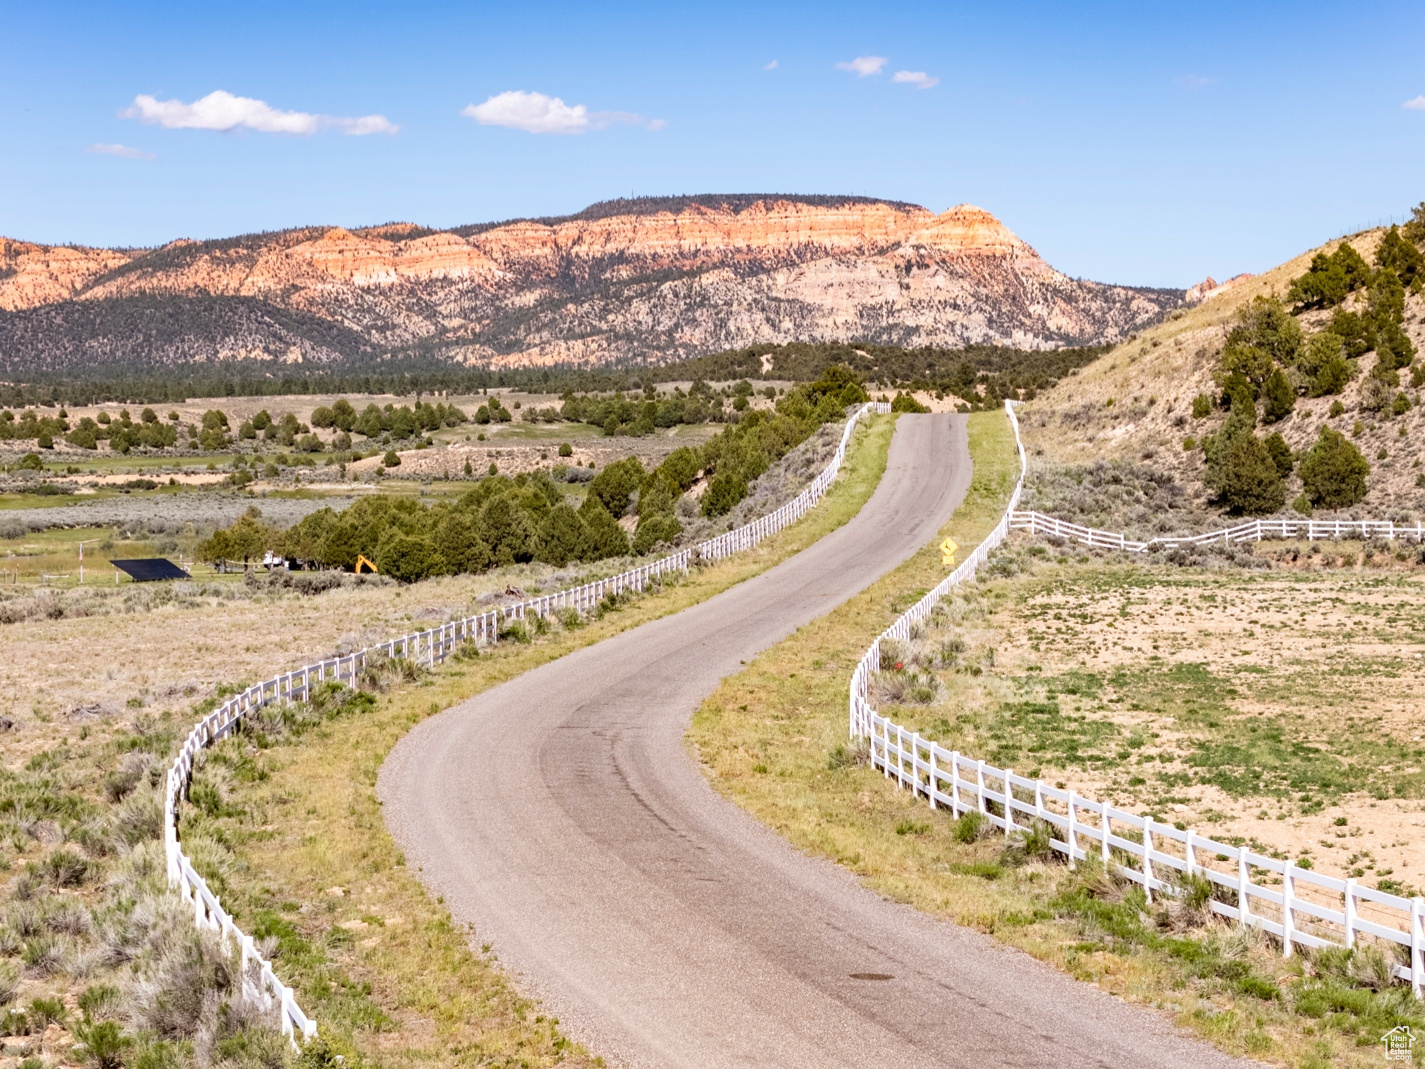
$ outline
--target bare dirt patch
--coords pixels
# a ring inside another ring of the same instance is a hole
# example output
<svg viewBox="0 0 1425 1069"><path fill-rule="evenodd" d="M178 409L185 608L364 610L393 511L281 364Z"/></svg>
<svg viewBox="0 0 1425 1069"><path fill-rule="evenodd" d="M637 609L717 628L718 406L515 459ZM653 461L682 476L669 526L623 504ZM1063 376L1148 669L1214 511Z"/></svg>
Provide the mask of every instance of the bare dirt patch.
<svg viewBox="0 0 1425 1069"><path fill-rule="evenodd" d="M975 584L949 601L889 683L917 673L933 685L892 715L942 742L991 761L1237 843L1408 896L1425 883L1425 716L1425 574L1390 557L1375 566L1277 566L1256 569L1176 567L1108 559L1057 558L1041 543L1018 546L996 560L999 577ZM914 679L899 692L914 695Z"/></svg>

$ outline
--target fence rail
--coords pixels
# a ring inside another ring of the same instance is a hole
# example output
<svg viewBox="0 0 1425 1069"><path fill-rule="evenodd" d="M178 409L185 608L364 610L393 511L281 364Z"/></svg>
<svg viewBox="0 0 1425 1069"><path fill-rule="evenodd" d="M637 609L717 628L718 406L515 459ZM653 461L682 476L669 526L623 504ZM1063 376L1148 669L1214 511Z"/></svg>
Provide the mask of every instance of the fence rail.
<svg viewBox="0 0 1425 1069"><path fill-rule="evenodd" d="M314 687L332 680L355 686L372 657L397 657L434 666L464 642L497 643L501 624L568 610L588 612L609 596L646 589L656 578L675 572L686 572L695 562L714 562L753 547L803 517L823 497L840 470L853 429L864 415L891 411L887 403L863 404L848 420L831 461L796 498L767 515L728 532L620 574L399 637L352 653L326 658L253 685L231 697L194 726L167 774L164 835L168 881L193 908L196 925L216 931L239 949L245 978L256 962L259 992L279 1014L282 1031L296 1042L314 1035L317 1023L298 1006L294 991L279 979L250 936L241 931L182 850L178 832L179 807L189 787L197 755L203 749L237 730L245 716L275 701L308 700Z"/></svg>
<svg viewBox="0 0 1425 1069"><path fill-rule="evenodd" d="M881 715L870 703L870 680L881 669L881 645L887 640L910 642L914 631L946 594L971 578L1013 529L1059 536L1098 546L1145 553L1151 545L1177 545L1278 537L1340 538L1351 537L1421 538L1422 529L1378 521L1257 520L1198 537L1134 542L1119 534L1071 524L1033 512L1017 512L1025 471L1025 455L1013 406L1006 404L1020 459L1020 475L1004 515L989 536L955 570L900 617L873 642L852 674L849 690L849 730L852 738L865 740L872 766L927 800L931 809L948 808L956 817L973 810L1008 837L1037 820L1049 825L1051 846L1072 865L1091 856L1153 895L1181 895L1186 875L1206 880L1211 888L1208 909L1277 937L1287 958L1299 947L1356 946L1364 935L1402 949L1409 964L1392 963L1393 977L1409 982L1417 998L1425 984L1425 899L1409 899L1312 871L1291 859L1273 858L1086 797L945 748Z"/></svg>
<svg viewBox="0 0 1425 1069"><path fill-rule="evenodd" d="M1258 519L1198 535L1157 537L1147 541L1131 540L1122 533L1105 531L1072 523L1034 511L1012 511L1008 514L1010 529L1063 538L1092 546L1140 553L1163 549L1219 543L1225 544L1276 539L1336 540L1354 538L1363 539L1412 540L1418 544L1425 541L1425 524L1404 525L1388 521L1365 520Z"/></svg>

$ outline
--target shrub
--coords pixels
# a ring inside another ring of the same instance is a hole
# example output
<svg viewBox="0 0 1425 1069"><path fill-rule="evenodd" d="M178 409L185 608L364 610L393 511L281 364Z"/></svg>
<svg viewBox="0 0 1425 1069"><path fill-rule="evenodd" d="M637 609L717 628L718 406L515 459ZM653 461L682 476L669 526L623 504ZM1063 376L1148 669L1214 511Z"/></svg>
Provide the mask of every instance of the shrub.
<svg viewBox="0 0 1425 1069"><path fill-rule="evenodd" d="M21 470L28 470L43 471L43 464L38 454L32 452L26 454L16 466Z"/></svg>
<svg viewBox="0 0 1425 1069"><path fill-rule="evenodd" d="M572 445L568 442L562 442L558 447L558 454L560 457L567 458L572 456L573 452Z"/></svg>
<svg viewBox="0 0 1425 1069"><path fill-rule="evenodd" d="M120 994L118 988L111 985L97 984L87 988L78 998L77 1005L86 1020L96 1019L111 1015L118 1005Z"/></svg>
<svg viewBox="0 0 1425 1069"><path fill-rule="evenodd" d="M1230 512L1257 515L1272 513L1285 504L1285 489L1277 465L1265 444L1234 416L1211 444L1208 454L1205 481L1216 494L1218 502Z"/></svg>
<svg viewBox="0 0 1425 1069"><path fill-rule="evenodd" d="M1269 374L1262 388L1263 406L1263 418L1266 423L1276 423L1289 415L1294 406L1296 394L1282 368L1276 367Z"/></svg>
<svg viewBox="0 0 1425 1069"><path fill-rule="evenodd" d="M952 827L952 836L957 843L966 844L971 843L988 834L992 829L992 825L986 817L976 810L969 810L956 819Z"/></svg>
<svg viewBox="0 0 1425 1069"><path fill-rule="evenodd" d="M383 465L388 468L393 468L401 465L401 459L395 450L388 450L383 459Z"/></svg>
<svg viewBox="0 0 1425 1069"><path fill-rule="evenodd" d="M126 1052L135 1044L131 1037L124 1035L118 1023L111 1020L98 1022L85 1022L75 1026L74 1035L80 1042L77 1052L83 1057L85 1063L97 1069L122 1069Z"/></svg>
<svg viewBox="0 0 1425 1069"><path fill-rule="evenodd" d="M1192 418L1200 420L1205 418L1212 412L1213 406L1212 398L1205 394L1199 394L1192 400Z"/></svg>
<svg viewBox="0 0 1425 1069"><path fill-rule="evenodd" d="M1290 448L1280 433L1274 433L1265 438L1263 443L1282 478L1288 477L1295 465L1295 460Z"/></svg>
<svg viewBox="0 0 1425 1069"><path fill-rule="evenodd" d="M1329 416L1332 418L1338 417L1343 414L1345 410L1344 405L1340 400L1335 400L1332 404L1329 411Z"/></svg>
<svg viewBox="0 0 1425 1069"><path fill-rule="evenodd" d="M631 456L605 467L590 484L590 495L597 497L609 514L615 518L621 517L627 511L633 495L644 482L645 472L637 457Z"/></svg>
<svg viewBox="0 0 1425 1069"><path fill-rule="evenodd" d="M746 482L736 471L725 471L717 474L712 480L703 496L701 508L704 516L713 517L724 515L745 498L748 491Z"/></svg>
<svg viewBox="0 0 1425 1069"><path fill-rule="evenodd" d="M76 887L82 884L90 873L90 863L75 852L62 848L53 852L44 863L45 876L57 887Z"/></svg>
<svg viewBox="0 0 1425 1069"><path fill-rule="evenodd" d="M448 511L435 526L434 547L450 570L456 573L479 573L488 569L493 558L490 547L479 534L475 518L463 511Z"/></svg>
<svg viewBox="0 0 1425 1069"><path fill-rule="evenodd" d="M1330 307L1341 303L1352 290L1369 285L1372 273L1368 264L1349 243L1343 242L1333 254L1317 253L1306 273L1292 281L1286 300L1300 307Z"/></svg>
<svg viewBox="0 0 1425 1069"><path fill-rule="evenodd" d="M399 533L383 538L375 561L381 572L400 582L414 582L446 571L446 563L430 539Z"/></svg>
<svg viewBox="0 0 1425 1069"><path fill-rule="evenodd" d="M1348 507L1363 499L1367 491L1366 479L1370 466L1357 447L1338 432L1328 427L1322 427L1317 441L1300 462L1299 469L1305 494L1314 506L1331 509Z"/></svg>
<svg viewBox="0 0 1425 1069"><path fill-rule="evenodd" d="M480 536L488 545L495 564L524 563L534 559L536 548L536 534L531 517L509 492L501 492L492 497L480 512L479 525Z"/></svg>
<svg viewBox="0 0 1425 1069"><path fill-rule="evenodd" d="M626 555L629 551L629 542L624 531L604 507L599 498L591 494L579 512L587 530L584 560L597 560Z"/></svg>
<svg viewBox="0 0 1425 1069"><path fill-rule="evenodd" d="M572 560L580 559L584 555L588 538L587 528L579 513L566 503L561 503L551 508L541 527L539 542L539 559L561 568Z"/></svg>
<svg viewBox="0 0 1425 1069"><path fill-rule="evenodd" d="M67 1015L61 998L55 998L36 998L32 1000L29 1009L29 1016L31 1020L31 1026L37 1034L42 1034L50 1023L62 1023Z"/></svg>
<svg viewBox="0 0 1425 1069"><path fill-rule="evenodd" d="M892 401L891 408L892 413L927 413L931 410L919 401L911 394L903 392L898 392Z"/></svg>

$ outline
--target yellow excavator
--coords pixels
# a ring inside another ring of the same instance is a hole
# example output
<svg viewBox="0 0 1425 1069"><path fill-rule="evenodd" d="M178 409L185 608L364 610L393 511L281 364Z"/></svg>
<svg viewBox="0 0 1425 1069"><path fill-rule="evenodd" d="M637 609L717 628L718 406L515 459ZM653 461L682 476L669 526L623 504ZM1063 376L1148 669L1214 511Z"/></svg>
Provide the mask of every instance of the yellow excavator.
<svg viewBox="0 0 1425 1069"><path fill-rule="evenodd" d="M361 574L364 566L372 574L378 573L378 569L372 561L368 559L365 555L359 554L354 569L356 574Z"/></svg>

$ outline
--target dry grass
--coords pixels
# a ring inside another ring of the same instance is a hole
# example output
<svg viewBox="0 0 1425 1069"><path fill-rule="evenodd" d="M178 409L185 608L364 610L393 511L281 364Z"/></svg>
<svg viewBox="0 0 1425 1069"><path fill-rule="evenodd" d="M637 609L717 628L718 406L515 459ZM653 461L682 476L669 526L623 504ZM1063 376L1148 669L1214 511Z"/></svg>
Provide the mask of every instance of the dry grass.
<svg viewBox="0 0 1425 1069"><path fill-rule="evenodd" d="M1420 1008L1400 988L1381 995L1354 987L1326 962L1282 961L1272 945L1180 910L1147 909L1140 894L1085 866L1076 874L986 836L894 788L847 747L845 691L850 671L873 636L943 574L937 553L929 548L848 604L757 658L745 671L725 682L695 716L690 736L715 787L803 849L846 865L879 892L946 919L976 928L1129 1000L1156 1008L1226 1050L1305 1067L1375 1065L1380 1056L1372 1045L1393 1023L1420 1023ZM996 522L1013 479L1010 437L1002 416L986 413L971 417L971 446L976 466L971 496L944 530L963 547L974 546Z"/></svg>

